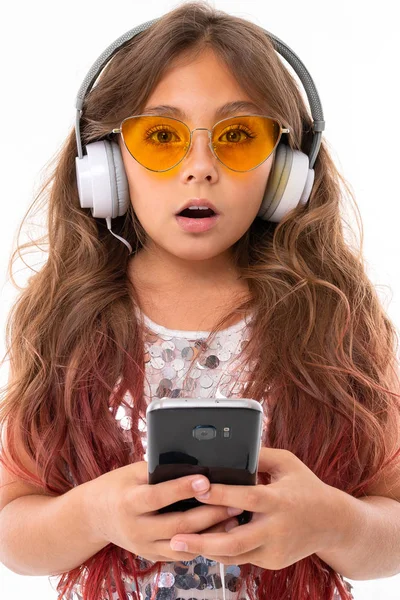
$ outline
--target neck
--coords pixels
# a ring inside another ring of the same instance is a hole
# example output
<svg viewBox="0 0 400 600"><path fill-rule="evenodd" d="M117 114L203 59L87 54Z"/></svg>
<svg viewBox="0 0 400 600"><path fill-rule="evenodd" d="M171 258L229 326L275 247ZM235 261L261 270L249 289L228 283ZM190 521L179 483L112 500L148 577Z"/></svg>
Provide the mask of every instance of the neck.
<svg viewBox="0 0 400 600"><path fill-rule="evenodd" d="M238 274L231 264L221 257L205 261L183 261L175 258L159 260L149 254L145 254L141 252L132 257L128 270L128 275L135 288L140 309L153 321L170 329L187 330L211 330L218 320L240 303L250 297L248 282L239 279ZM225 326L236 323L242 317L236 315Z"/></svg>
<svg viewBox="0 0 400 600"><path fill-rule="evenodd" d="M190 295L200 290L225 290L230 287L240 288L243 284L239 279L239 271L233 266L230 254L224 253L210 259L198 260L186 260L171 254L150 252L143 249L130 259L128 270L130 275L136 286L159 292L175 292L179 294L185 293Z"/></svg>

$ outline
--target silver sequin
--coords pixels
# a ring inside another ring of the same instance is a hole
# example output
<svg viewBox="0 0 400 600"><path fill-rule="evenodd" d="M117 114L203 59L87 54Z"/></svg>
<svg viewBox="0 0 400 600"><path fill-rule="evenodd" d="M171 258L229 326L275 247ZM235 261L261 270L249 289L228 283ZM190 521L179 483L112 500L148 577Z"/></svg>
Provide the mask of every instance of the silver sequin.
<svg viewBox="0 0 400 600"><path fill-rule="evenodd" d="M204 336L198 335L197 339L188 338L185 332L177 332L156 327L157 331L147 330L145 341L145 357L146 379L144 389L146 403L157 397L197 397L204 398L215 397L219 398L240 397L243 385L249 372L240 365L240 352L249 338L249 332L243 321L218 333L208 346ZM158 590L155 600L223 600L246 600L238 597L236 591L239 587L241 570L239 565L228 565L222 573L224 577L224 591L219 570L219 563L200 555L190 561L171 561L165 564L158 578ZM133 400L127 401L128 407L119 407L114 417L122 429L129 430L132 426L132 419L130 413ZM157 575L145 577L141 592L141 599L149 600L155 588ZM138 425L144 452L144 459L147 460L147 430L145 414L139 420ZM129 592L135 591L135 583L127 579L124 584ZM151 563L142 558L143 568ZM147 319L147 326L156 324Z"/></svg>
<svg viewBox="0 0 400 600"><path fill-rule="evenodd" d="M184 360L192 360L194 353L193 348L189 347L191 346L187 346L183 348L181 352L181 355Z"/></svg>
<svg viewBox="0 0 400 600"><path fill-rule="evenodd" d="M175 577L173 573L168 571L169 572L161 572L158 576L156 575L154 579L154 583L156 583L158 577L158 585L160 587L162 587L170 588L174 585L175 581Z"/></svg>
<svg viewBox="0 0 400 600"><path fill-rule="evenodd" d="M150 361L151 366L156 369L158 370L162 369L165 365L165 361L159 356L152 358Z"/></svg>
<svg viewBox="0 0 400 600"><path fill-rule="evenodd" d="M236 577L238 577L240 574L241 570L239 566L237 565L228 565L226 569L226 572L235 576Z"/></svg>

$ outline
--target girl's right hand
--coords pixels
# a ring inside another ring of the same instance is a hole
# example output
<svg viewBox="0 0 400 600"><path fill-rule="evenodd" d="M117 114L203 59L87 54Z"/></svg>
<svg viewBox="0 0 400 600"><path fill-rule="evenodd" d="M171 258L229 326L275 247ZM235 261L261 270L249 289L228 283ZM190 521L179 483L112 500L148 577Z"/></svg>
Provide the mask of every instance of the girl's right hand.
<svg viewBox="0 0 400 600"><path fill-rule="evenodd" d="M185 511L179 511L159 514L157 510L180 500L191 498L206 491L210 484L205 476L197 475L186 476L156 484L148 484L148 465L146 461L140 461L108 472L93 480L86 483L88 512L94 540L101 542L110 542L133 553L151 561L170 561L193 560L197 555L172 550L166 555L160 553L161 541L169 540L178 533L198 533L231 518L227 511L228 507L205 504ZM209 484L206 490L196 491L192 488L192 482L200 477Z"/></svg>

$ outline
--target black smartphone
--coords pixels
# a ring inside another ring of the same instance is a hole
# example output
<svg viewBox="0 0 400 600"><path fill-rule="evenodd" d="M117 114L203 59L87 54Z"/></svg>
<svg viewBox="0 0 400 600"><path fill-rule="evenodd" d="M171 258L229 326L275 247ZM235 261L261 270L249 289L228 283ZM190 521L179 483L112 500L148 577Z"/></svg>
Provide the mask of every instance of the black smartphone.
<svg viewBox="0 0 400 600"><path fill-rule="evenodd" d="M255 400L246 398L214 398L210 399L196 398L164 398L152 400L146 409L147 433L148 480L152 484L193 474L203 474L213 483L220 483L232 485L255 485L257 481L257 470L263 430L262 423L263 412L260 403ZM203 504L194 497L179 501L162 508L158 512L184 511ZM252 517L252 511L245 511L237 517L240 525L249 522Z"/></svg>

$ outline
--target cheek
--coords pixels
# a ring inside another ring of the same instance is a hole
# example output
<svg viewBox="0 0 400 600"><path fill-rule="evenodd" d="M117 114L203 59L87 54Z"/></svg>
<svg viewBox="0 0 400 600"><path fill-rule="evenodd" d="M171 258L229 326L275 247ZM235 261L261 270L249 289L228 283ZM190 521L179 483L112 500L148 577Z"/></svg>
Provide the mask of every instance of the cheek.
<svg viewBox="0 0 400 600"><path fill-rule="evenodd" d="M158 173L153 173L143 168L139 165L133 166L127 172L128 184L131 204L138 215L140 213L145 214L149 211L153 211L157 214L160 203L168 196L166 184L170 176L166 177L162 174Z"/></svg>
<svg viewBox="0 0 400 600"><path fill-rule="evenodd" d="M259 207L265 193L268 183L271 171L272 163L272 158L270 158L265 165L261 165L259 173L256 168L254 173L255 175L254 180L253 180L249 189L249 197L251 197L255 205Z"/></svg>
<svg viewBox="0 0 400 600"><path fill-rule="evenodd" d="M176 176L175 169L163 172L153 172L145 168L130 157L132 159L128 162L124 162L125 170L127 177L131 196L140 195L140 192L146 190L146 194L151 194L158 197L164 192L165 194L165 187L167 183L176 181Z"/></svg>
<svg viewBox="0 0 400 600"><path fill-rule="evenodd" d="M124 146L120 146L121 154L130 189L135 191L139 185L139 184L147 189L156 188L158 184L162 185L171 180L176 179L177 171L178 167L164 172L157 172L147 169L138 163L128 152Z"/></svg>
<svg viewBox="0 0 400 600"><path fill-rule="evenodd" d="M232 181L227 194L233 199L237 199L236 203L232 202L240 209L238 210L245 209L246 212L256 211L259 207L263 198L267 186L268 178L268 173L257 173L255 169L252 173L248 173L244 179L243 174L239 182L239 180Z"/></svg>
<svg viewBox="0 0 400 600"><path fill-rule="evenodd" d="M268 177L258 178L251 187L251 192L249 192L249 196L251 193L252 200L255 205L259 206L263 198L264 194L266 190L268 180Z"/></svg>
<svg viewBox="0 0 400 600"><path fill-rule="evenodd" d="M271 172L273 160L273 156L256 168L250 171L242 173L235 172L231 172L229 178L232 183L232 190L240 190L243 194L247 194L249 198L253 198L255 196L263 195L268 183L269 176Z"/></svg>

